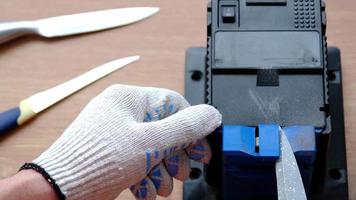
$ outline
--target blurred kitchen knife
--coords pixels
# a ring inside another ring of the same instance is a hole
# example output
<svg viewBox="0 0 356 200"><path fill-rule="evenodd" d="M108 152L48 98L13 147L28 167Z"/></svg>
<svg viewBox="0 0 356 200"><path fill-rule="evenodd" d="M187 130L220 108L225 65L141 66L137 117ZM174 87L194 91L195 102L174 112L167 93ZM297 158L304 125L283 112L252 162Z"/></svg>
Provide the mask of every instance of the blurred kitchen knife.
<svg viewBox="0 0 356 200"><path fill-rule="evenodd" d="M33 95L28 98L21 101L18 107L13 108L1 113L0 114L0 134L4 133L17 126L21 125L42 111L70 95L101 78L139 59L139 56L133 56L115 60L95 68L73 79L56 86L47 90L37 93Z"/></svg>
<svg viewBox="0 0 356 200"><path fill-rule="evenodd" d="M54 17L32 21L23 21L0 23L0 43L3 43L21 36L32 34L38 35L49 38L54 37L59 37L84 33L98 31L126 25L142 20L154 14L160 10L156 7L133 7L131 8L124 8L91 12L76 14Z"/></svg>

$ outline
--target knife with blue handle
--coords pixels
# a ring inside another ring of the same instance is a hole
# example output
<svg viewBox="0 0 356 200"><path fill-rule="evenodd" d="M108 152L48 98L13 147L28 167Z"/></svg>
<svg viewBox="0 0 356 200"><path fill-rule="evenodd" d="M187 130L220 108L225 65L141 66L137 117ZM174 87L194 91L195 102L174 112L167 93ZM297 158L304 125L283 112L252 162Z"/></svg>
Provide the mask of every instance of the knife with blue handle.
<svg viewBox="0 0 356 200"><path fill-rule="evenodd" d="M35 113L30 110L24 101L24 103L21 102L19 107L16 107L8 110L2 113L0 113L0 133L4 133L22 124L26 121L30 119L35 116Z"/></svg>
<svg viewBox="0 0 356 200"><path fill-rule="evenodd" d="M37 115L37 114L56 103L90 84L107 75L135 61L139 59L139 56L133 56L115 60L95 68L73 79L68 81L49 89L35 94L26 99L22 100L19 104L19 106L0 113L0 135L7 132L12 129L18 127Z"/></svg>

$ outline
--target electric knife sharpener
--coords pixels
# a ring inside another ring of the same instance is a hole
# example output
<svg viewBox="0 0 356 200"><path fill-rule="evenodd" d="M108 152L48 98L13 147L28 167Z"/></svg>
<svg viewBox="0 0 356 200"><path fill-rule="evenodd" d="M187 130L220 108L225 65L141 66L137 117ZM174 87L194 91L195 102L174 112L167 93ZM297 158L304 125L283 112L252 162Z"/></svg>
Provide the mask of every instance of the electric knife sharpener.
<svg viewBox="0 0 356 200"><path fill-rule="evenodd" d="M283 128L295 154L308 199L348 199L347 179L341 74L340 50L334 47L327 47L325 3L320 0L212 0L207 7L207 46L188 49L186 53L185 96L192 105L205 103L213 105L223 114L223 125L208 137L214 155L208 166L197 162L191 162L192 168L189 180L184 183L184 200L207 199L242 200L269 199L277 199L277 188L275 166L280 154L278 126Z"/></svg>

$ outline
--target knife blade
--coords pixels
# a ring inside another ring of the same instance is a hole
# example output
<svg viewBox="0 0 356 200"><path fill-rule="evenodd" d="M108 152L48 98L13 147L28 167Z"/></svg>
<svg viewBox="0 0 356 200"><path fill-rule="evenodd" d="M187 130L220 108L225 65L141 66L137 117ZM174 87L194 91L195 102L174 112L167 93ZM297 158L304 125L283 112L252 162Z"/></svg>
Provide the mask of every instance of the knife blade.
<svg viewBox="0 0 356 200"><path fill-rule="evenodd" d="M290 144L282 128L279 129L280 137L280 156L275 166L277 181L278 200L307 200L306 194L304 188L303 182L301 177L294 153Z"/></svg>
<svg viewBox="0 0 356 200"><path fill-rule="evenodd" d="M92 83L117 70L139 59L139 56L133 56L115 60L95 68L73 79L58 85L49 89L35 94L26 99L22 100L19 105L19 106L0 113L0 134L4 133L16 127L21 125L37 115L37 114L58 102Z"/></svg>
<svg viewBox="0 0 356 200"><path fill-rule="evenodd" d="M130 8L123 8L90 12L68 15L54 17L32 21L24 21L14 22L0 23L0 43L6 42L15 38L29 34L34 34L49 38L80 34L108 29L126 25L142 20L151 16L159 11L159 7L134 7Z"/></svg>

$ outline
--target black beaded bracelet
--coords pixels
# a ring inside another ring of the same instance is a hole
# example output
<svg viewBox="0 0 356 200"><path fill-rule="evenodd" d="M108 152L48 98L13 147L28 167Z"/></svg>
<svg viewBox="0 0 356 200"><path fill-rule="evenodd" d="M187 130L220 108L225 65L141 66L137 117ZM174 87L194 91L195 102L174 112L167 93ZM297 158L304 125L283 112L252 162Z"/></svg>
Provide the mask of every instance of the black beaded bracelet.
<svg viewBox="0 0 356 200"><path fill-rule="evenodd" d="M59 200L65 200L66 198L64 194L62 192L59 187L56 183L54 179L45 171L45 169L38 165L34 163L25 163L19 170L19 171L29 169L35 170L36 171L42 175L52 187L54 190Z"/></svg>

